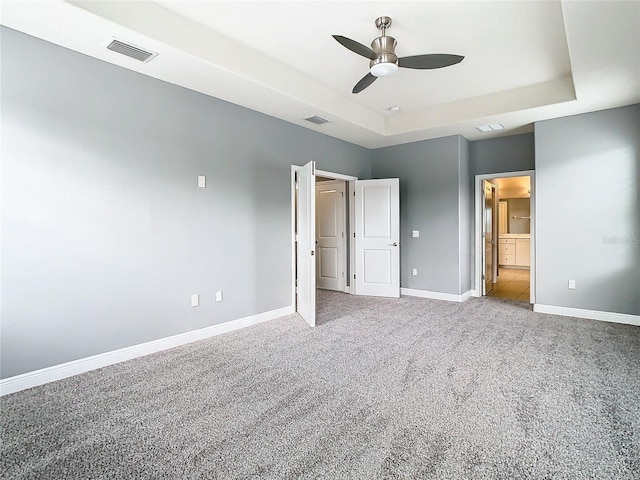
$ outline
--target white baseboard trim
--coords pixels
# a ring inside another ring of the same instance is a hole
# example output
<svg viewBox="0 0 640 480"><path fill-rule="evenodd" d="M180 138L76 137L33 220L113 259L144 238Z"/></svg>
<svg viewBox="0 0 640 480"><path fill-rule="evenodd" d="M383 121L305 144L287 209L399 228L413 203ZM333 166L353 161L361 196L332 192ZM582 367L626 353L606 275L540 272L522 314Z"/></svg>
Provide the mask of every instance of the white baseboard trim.
<svg viewBox="0 0 640 480"><path fill-rule="evenodd" d="M460 295L461 299L460 301L463 302L467 300L473 296L473 290L470 290Z"/></svg>
<svg viewBox="0 0 640 480"><path fill-rule="evenodd" d="M478 290L476 289L472 289L474 290L470 290L472 298L473 297L480 297L482 296Z"/></svg>
<svg viewBox="0 0 640 480"><path fill-rule="evenodd" d="M413 289L405 288L401 288L400 291L402 295L413 296L423 298L428 298L432 299L449 301L458 302L463 302L470 298L472 294L471 290L464 293L460 295L452 294L430 291Z"/></svg>
<svg viewBox="0 0 640 480"><path fill-rule="evenodd" d="M111 365L190 343L226 333L295 313L294 306L289 306L278 309L211 326L108 352L84 358L26 373L0 380L0 397L9 394Z"/></svg>
<svg viewBox="0 0 640 480"><path fill-rule="evenodd" d="M533 312L552 314L603 321L640 326L640 316L613 312L598 311L567 307L555 306L540 304L534 304L533 308Z"/></svg>

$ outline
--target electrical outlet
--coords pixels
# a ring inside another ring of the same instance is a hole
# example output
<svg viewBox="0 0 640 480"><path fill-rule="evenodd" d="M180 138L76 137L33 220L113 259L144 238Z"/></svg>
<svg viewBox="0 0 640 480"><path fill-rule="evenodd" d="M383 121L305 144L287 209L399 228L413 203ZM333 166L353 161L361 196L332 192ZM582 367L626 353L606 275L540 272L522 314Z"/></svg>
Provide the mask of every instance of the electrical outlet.
<svg viewBox="0 0 640 480"><path fill-rule="evenodd" d="M412 274L413 276L417 276L418 274L418 270L415 268L412 269Z"/></svg>
<svg viewBox="0 0 640 480"><path fill-rule="evenodd" d="M415 238L419 238L420 234L421 233L417 230L413 230L412 233L412 237Z"/></svg>
<svg viewBox="0 0 640 480"><path fill-rule="evenodd" d="M201 188L206 188L206 177L204 176L198 176L198 187Z"/></svg>
<svg viewBox="0 0 640 480"><path fill-rule="evenodd" d="M575 280L569 280L568 283L568 288L574 290L576 289L576 284Z"/></svg>
<svg viewBox="0 0 640 480"><path fill-rule="evenodd" d="M191 305L192 307L196 307L199 306L199 296L198 294L195 294L191 295Z"/></svg>
<svg viewBox="0 0 640 480"><path fill-rule="evenodd" d="M222 291L217 291L215 295L216 301L217 302L222 302L223 298L222 297Z"/></svg>

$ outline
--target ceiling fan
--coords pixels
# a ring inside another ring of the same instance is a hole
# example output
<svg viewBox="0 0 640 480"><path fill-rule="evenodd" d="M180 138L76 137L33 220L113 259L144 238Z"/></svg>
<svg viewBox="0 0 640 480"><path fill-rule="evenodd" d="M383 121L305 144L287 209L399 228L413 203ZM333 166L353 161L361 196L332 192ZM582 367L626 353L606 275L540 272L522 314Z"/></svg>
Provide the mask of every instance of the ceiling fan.
<svg viewBox="0 0 640 480"><path fill-rule="evenodd" d="M383 15L375 20L376 26L383 34L373 40L370 48L342 35L333 35L334 39L348 49L370 60L370 71L354 86L352 93L357 94L372 84L378 77L391 75L396 73L399 67L414 69L435 69L450 66L461 62L465 56L449 54L427 54L398 58L395 53L395 49L397 42L395 38L386 35L386 30L391 26L392 18Z"/></svg>

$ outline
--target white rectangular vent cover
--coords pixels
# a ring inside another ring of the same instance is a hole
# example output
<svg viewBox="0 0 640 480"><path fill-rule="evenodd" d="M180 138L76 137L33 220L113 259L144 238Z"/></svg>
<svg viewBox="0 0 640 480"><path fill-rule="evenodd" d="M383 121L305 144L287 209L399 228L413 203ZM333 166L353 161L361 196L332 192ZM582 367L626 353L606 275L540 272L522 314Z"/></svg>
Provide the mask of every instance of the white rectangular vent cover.
<svg viewBox="0 0 640 480"><path fill-rule="evenodd" d="M158 55L157 53L148 51L138 47L131 44L126 43L116 39L113 39L107 47L110 50L146 63Z"/></svg>
<svg viewBox="0 0 640 480"><path fill-rule="evenodd" d="M321 117L317 116L313 116L311 117L305 118L305 120L315 124L321 125L320 124L328 123L329 121Z"/></svg>

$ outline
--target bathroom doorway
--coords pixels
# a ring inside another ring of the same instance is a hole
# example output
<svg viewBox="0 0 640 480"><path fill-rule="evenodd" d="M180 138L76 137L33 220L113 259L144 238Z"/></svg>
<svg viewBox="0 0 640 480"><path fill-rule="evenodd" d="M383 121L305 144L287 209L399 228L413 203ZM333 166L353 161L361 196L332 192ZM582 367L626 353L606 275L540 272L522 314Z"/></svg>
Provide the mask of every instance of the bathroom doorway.
<svg viewBox="0 0 640 480"><path fill-rule="evenodd" d="M477 296L495 297L531 303L535 302L534 221L534 171L526 171L476 176L476 286Z"/></svg>

